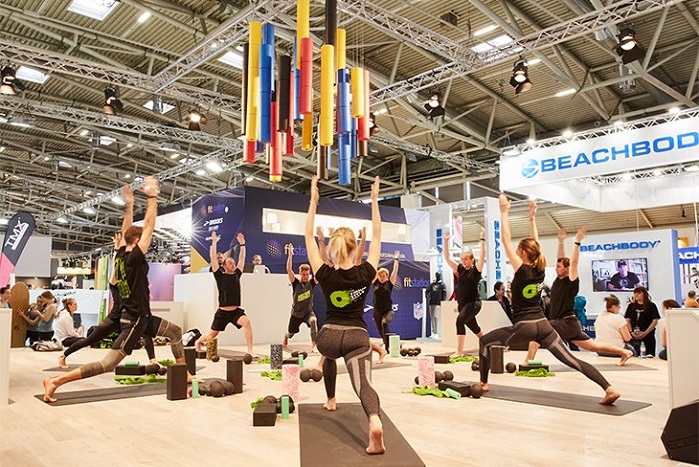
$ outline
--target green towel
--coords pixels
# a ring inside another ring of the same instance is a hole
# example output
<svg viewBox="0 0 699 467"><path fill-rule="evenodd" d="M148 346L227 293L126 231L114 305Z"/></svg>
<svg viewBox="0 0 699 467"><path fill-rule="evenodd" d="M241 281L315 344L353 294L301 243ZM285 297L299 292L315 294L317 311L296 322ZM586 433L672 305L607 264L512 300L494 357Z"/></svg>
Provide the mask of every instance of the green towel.
<svg viewBox="0 0 699 467"><path fill-rule="evenodd" d="M418 395L432 395L439 398L451 398L449 397L459 398L457 397L451 396L448 392L440 390L441 389L435 388L423 387L419 386L415 386L412 388L412 392Z"/></svg>
<svg viewBox="0 0 699 467"><path fill-rule="evenodd" d="M555 376L557 375L553 372L548 371L544 368L534 368L536 369L531 369L527 371L519 371L515 373L516 376L535 377L540 377Z"/></svg>
<svg viewBox="0 0 699 467"><path fill-rule="evenodd" d="M259 374L263 377L267 377L275 381L281 381L282 379L282 374L281 370L274 370L270 371L264 371Z"/></svg>
<svg viewBox="0 0 699 467"><path fill-rule="evenodd" d="M152 374L147 376L140 376L118 375L114 376L115 381L120 384L127 385L141 384L148 383L163 383L168 380L165 378L158 378L156 374Z"/></svg>
<svg viewBox="0 0 699 467"><path fill-rule="evenodd" d="M478 361L478 357L474 356L453 356L455 357L450 357L450 363L469 362Z"/></svg>

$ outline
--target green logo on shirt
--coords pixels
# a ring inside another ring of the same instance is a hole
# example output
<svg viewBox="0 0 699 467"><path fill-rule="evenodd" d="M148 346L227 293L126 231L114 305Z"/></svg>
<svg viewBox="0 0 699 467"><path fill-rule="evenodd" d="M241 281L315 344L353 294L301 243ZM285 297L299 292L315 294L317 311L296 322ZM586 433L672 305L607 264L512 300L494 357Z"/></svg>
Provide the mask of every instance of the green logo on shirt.
<svg viewBox="0 0 699 467"><path fill-rule="evenodd" d="M308 291L301 293L297 296L297 302L299 302L304 301L309 299L311 295L311 291L309 289Z"/></svg>
<svg viewBox="0 0 699 467"><path fill-rule="evenodd" d="M523 288L522 293L523 297L527 299L530 299L535 297L538 293L538 284L530 284Z"/></svg>
<svg viewBox="0 0 699 467"><path fill-rule="evenodd" d="M339 308L343 308L351 303L350 291L344 290L336 291L330 294L330 298L333 305Z"/></svg>

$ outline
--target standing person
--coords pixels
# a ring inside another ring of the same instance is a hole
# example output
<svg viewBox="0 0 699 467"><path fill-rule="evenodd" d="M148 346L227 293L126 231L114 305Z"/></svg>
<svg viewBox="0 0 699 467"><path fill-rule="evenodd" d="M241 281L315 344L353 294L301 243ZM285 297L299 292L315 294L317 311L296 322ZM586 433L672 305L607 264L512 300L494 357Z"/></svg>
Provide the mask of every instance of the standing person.
<svg viewBox="0 0 699 467"><path fill-rule="evenodd" d="M614 295L605 296L605 309L597 318L595 322L596 341L601 344L606 344L615 347L620 347L632 352L633 356L637 356L633 348L629 343L632 339L626 321L623 316L619 315L619 311L621 307L619 299ZM619 353L610 353L602 351L597 351L598 355L605 357L616 357Z"/></svg>
<svg viewBox="0 0 699 467"><path fill-rule="evenodd" d="M623 366L629 358L633 356L633 352L625 348L614 346L593 340L582 330L581 324L575 310L575 300L578 295L580 282L578 272L578 267L581 243L588 229L584 226L577 231L574 241L574 250L571 258L565 257L565 247L564 243L567 237L566 229L560 229L558 235L559 242L558 251L558 257L556 265L556 277L551 288L551 301L549 321L553 328L563 341L569 341L574 345L593 352L599 352L619 355L621 358L617 365ZM534 359L539 346L538 342L533 341L529 343L528 353L525 362Z"/></svg>
<svg viewBox="0 0 699 467"><path fill-rule="evenodd" d="M301 264L299 268L299 279L296 278L292 267L293 245L289 243L286 269L290 284L292 288L292 308L287 331L282 342L285 348L288 344L288 340L292 338L300 329L300 324L305 323L310 329L310 333L312 345L311 353L317 353L316 345L317 335L317 321L315 313L313 311L313 300L315 283L315 279L311 279L310 274L310 266L307 264Z"/></svg>
<svg viewBox="0 0 699 467"><path fill-rule="evenodd" d="M394 317L393 304L391 297L392 291L397 279L399 263L399 251L394 252L394 258L392 271L389 278L389 270L383 267L378 269L376 278L373 282L373 307L374 305L373 316L374 322L384 343L384 348L386 352L390 352L389 343L389 326Z"/></svg>
<svg viewBox="0 0 699 467"><path fill-rule="evenodd" d="M53 339L54 332L53 325L57 311L56 300L53 294L48 290L37 296L36 306L30 308L27 313L18 313L28 322L27 335L30 341L30 345L37 341L48 341Z"/></svg>
<svg viewBox="0 0 699 467"><path fill-rule="evenodd" d="M661 345L664 348L659 352L658 357L662 360L668 360L667 349L668 345L667 341L666 326L666 320L667 314L669 310L674 309L681 308L678 302L673 299L665 299L662 304L662 310L665 317L659 320L658 326Z"/></svg>
<svg viewBox="0 0 699 467"><path fill-rule="evenodd" d="M481 228L480 235L480 252L477 265L472 251L466 251L461 254L461 261L458 265L450 256L449 245L450 234L445 232L443 253L446 262L459 277L455 287L459 313L456 320L457 340L456 356L462 355L465 341L466 326L480 339L483 333L477 322L476 316L480 311L482 306L478 286L482 276L482 272L485 260L485 232Z"/></svg>
<svg viewBox="0 0 699 467"><path fill-rule="evenodd" d="M63 301L63 309L57 313L57 317L54 323L54 339L64 347L68 347L77 341L86 339L82 335L82 326L77 329L74 327L73 314L77 311L78 307L77 301L73 298L65 298Z"/></svg>
<svg viewBox="0 0 699 467"><path fill-rule="evenodd" d="M506 289L504 283L498 280L494 285L494 294L486 300L493 301L498 301L505 312L509 320L512 322L512 314L510 302L506 294Z"/></svg>
<svg viewBox="0 0 699 467"><path fill-rule="evenodd" d="M592 365L578 359L570 352L544 315L539 305L539 296L545 274L546 260L542 253L538 241L530 237L520 241L516 250L512 248L512 243L509 222L510 201L504 195L500 195L501 227L502 243L515 274L512 283L512 306L514 325L494 330L483 336L480 341L480 370L481 384L484 390L488 392L489 356L490 347L494 345L512 346L516 344L535 341L548 350L560 361L570 367L579 371L602 387L606 395L599 403L605 405L611 405L621 396Z"/></svg>
<svg viewBox="0 0 699 467"><path fill-rule="evenodd" d="M88 363L57 377L48 377L43 380L45 402L53 402L57 399L52 397L58 387L69 382L90 377L113 370L124 357L130 355L145 331L159 320L152 320L149 297L148 266L144 253L150 248L157 212L158 181L151 176L145 178L142 190L148 199L142 227L131 225L133 203L128 201L123 226L130 225L122 234L126 244L118 250L114 264L116 283L122 298L122 310L120 318L120 333L105 357L101 361ZM174 327L164 331L171 339L171 345L176 353L177 337ZM184 361L183 355L176 355L176 360ZM180 328L179 339L179 348L182 348Z"/></svg>
<svg viewBox="0 0 699 467"><path fill-rule="evenodd" d="M311 179L311 194L305 229L305 242L310 264L325 296L328 313L326 321L318 335L318 350L326 357L323 364L324 379L327 401L324 406L329 411L336 411L335 389L337 373L336 359L343 357L354 389L369 420L369 445L365 450L370 454L381 454L385 452L382 423L380 417L380 404L378 395L371 385L371 348L369 336L363 315L365 300L370 286L375 277L380 255L381 241L381 219L378 206L379 178L375 179L371 189L372 209L372 237L366 262L356 267L354 263L357 246L355 234L350 228L341 227L334 230L328 244L329 259L333 264L332 268L324 262L314 238L313 231L319 195L316 175Z"/></svg>
<svg viewBox="0 0 699 467"><path fill-rule="evenodd" d="M444 283L442 280L440 272L435 272L435 279L426 290L425 293L427 299L431 321L431 338L439 338L439 322L441 311L441 302L446 300L446 288Z"/></svg>
<svg viewBox="0 0 699 467"><path fill-rule="evenodd" d="M231 323L238 329L243 329L247 347L247 352L255 358L258 356L253 352L253 333L250 319L240 307L241 301L240 277L244 274L242 268L245 261L245 236L239 232L236 237L240 248L238 263L231 257L225 258L221 269L216 261L217 253L217 245L219 238L215 230L212 234L212 243L210 250L211 268L217 285L219 306L214 316L211 329L197 340L195 344L197 351L201 351L202 347L209 338L214 338Z"/></svg>
<svg viewBox="0 0 699 467"><path fill-rule="evenodd" d="M656 342L655 331L660 315L657 306L652 302L647 289L644 287L636 287L633 292L634 296L634 300L628 304L625 314L626 320L633 339L631 343L638 355L644 356L641 350L641 342L645 347L645 356L651 357L655 356Z"/></svg>

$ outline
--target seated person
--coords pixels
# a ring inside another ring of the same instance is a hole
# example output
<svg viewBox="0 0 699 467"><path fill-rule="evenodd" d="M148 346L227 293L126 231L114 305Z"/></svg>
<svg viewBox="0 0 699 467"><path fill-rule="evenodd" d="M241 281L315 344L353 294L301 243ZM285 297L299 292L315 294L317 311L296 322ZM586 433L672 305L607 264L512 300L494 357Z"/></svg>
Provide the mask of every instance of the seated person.
<svg viewBox="0 0 699 467"><path fill-rule="evenodd" d="M615 295L610 295L604 298L606 306L604 311L599 315L595 322L596 342L623 348L632 351L634 356L638 355L634 347L630 345L631 335L625 318L618 314L621 308L619 299ZM618 357L618 355L612 353L598 352L598 355L608 357Z"/></svg>
<svg viewBox="0 0 699 467"><path fill-rule="evenodd" d="M78 307L77 301L73 298L65 298L63 301L63 309L59 311L54 322L54 340L62 345L62 346L67 347L82 339L84 340L82 326L77 329L74 326L73 316Z"/></svg>
<svg viewBox="0 0 699 467"><path fill-rule="evenodd" d="M694 290L690 290L687 294L687 298L685 300L684 304L684 308L699 308L699 303L696 299L696 293Z"/></svg>
<svg viewBox="0 0 699 467"><path fill-rule="evenodd" d="M663 360L667 360L667 345L666 326L665 319L667 318L662 318L658 324L661 346L662 344L663 349L659 352L658 357ZM667 312L671 309L676 308L681 308L678 302L672 299L667 299L662 302L662 310L664 315L667 316Z"/></svg>

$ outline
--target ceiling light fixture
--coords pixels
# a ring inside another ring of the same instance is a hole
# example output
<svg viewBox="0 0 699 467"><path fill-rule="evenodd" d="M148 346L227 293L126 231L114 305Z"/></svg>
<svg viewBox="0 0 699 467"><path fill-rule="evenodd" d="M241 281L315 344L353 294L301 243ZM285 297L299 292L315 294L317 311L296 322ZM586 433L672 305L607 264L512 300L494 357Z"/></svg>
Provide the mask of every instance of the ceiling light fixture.
<svg viewBox="0 0 699 467"><path fill-rule="evenodd" d="M17 91L23 92L25 88L21 81L19 81L16 77L15 69L9 65L5 65L0 72L0 94L9 95L15 95Z"/></svg>
<svg viewBox="0 0 699 467"><path fill-rule="evenodd" d="M107 86L104 91L105 101L103 107L103 113L110 115L115 115L123 111L123 104L119 99L117 90L111 86Z"/></svg>
<svg viewBox="0 0 699 467"><path fill-rule="evenodd" d="M615 48L616 52L621 58L624 65L634 61L639 60L645 57L645 50L641 47L636 38L635 30L630 26L627 25L621 28L618 36L619 42Z"/></svg>
<svg viewBox="0 0 699 467"><path fill-rule="evenodd" d="M434 91L430 94L430 98L424 103L424 108L427 110L429 119L433 120L439 117L443 117L445 114L445 109L442 104L441 99L441 95L438 91Z"/></svg>
<svg viewBox="0 0 699 467"><path fill-rule="evenodd" d="M201 125L205 125L207 122L207 118L202 114L198 111L192 109L188 115L187 114L186 120L188 124L188 129L194 131L201 131Z"/></svg>
<svg viewBox="0 0 699 467"><path fill-rule="evenodd" d="M532 82L529 80L528 73L528 67L527 63L524 59L520 57L514 64L512 76L509 83L515 90L515 94L518 95L522 92L530 90L533 86Z"/></svg>

